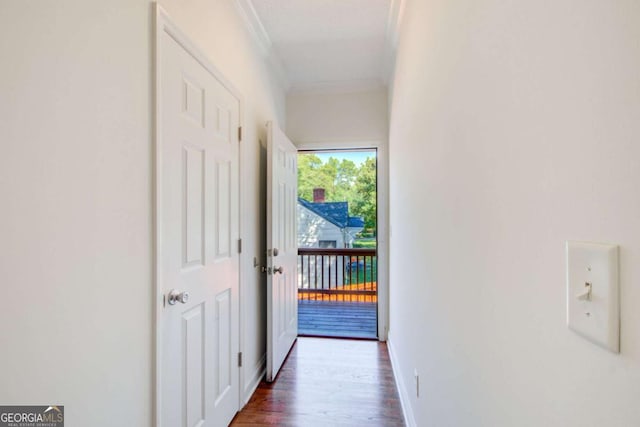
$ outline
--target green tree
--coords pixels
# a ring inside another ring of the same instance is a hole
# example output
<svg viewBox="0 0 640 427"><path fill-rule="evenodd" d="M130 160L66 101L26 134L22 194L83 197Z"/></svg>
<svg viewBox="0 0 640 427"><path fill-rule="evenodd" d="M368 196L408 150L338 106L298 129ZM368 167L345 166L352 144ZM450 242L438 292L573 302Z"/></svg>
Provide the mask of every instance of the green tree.
<svg viewBox="0 0 640 427"><path fill-rule="evenodd" d="M376 177L376 171L377 167L375 158L367 158L360 168L356 178L354 187L357 195L353 203L353 213L364 218L365 222L365 228L375 230L377 222Z"/></svg>
<svg viewBox="0 0 640 427"><path fill-rule="evenodd" d="M321 167L321 172L320 176L325 179L321 180L322 185L316 187L325 188L325 201L338 201L336 198L336 180L339 163L337 159L331 156Z"/></svg>
<svg viewBox="0 0 640 427"><path fill-rule="evenodd" d="M316 154L300 154L298 162L298 196L307 200L313 201L313 188L325 188L325 200L330 202L335 201L345 201L349 202L353 199L355 190L354 185L358 171L358 168L353 161L345 159L339 160L331 156L324 164Z"/></svg>
<svg viewBox="0 0 640 427"><path fill-rule="evenodd" d="M335 199L338 201L345 201L352 202L355 197L355 190L354 186L359 169L354 162L346 159L343 159L337 166L335 181Z"/></svg>
<svg viewBox="0 0 640 427"><path fill-rule="evenodd" d="M298 196L306 200L313 201L313 189L316 188L326 186L332 179L331 177L327 177L325 173L322 169L323 163L321 159L316 154L302 154L298 156Z"/></svg>
<svg viewBox="0 0 640 427"><path fill-rule="evenodd" d="M359 167L351 160L330 157L325 163L318 155L305 153L298 156L298 196L309 201L313 201L313 188L325 188L325 200L329 202L344 201L349 202L350 216L360 216L364 218L366 228L376 230L376 157L366 159Z"/></svg>

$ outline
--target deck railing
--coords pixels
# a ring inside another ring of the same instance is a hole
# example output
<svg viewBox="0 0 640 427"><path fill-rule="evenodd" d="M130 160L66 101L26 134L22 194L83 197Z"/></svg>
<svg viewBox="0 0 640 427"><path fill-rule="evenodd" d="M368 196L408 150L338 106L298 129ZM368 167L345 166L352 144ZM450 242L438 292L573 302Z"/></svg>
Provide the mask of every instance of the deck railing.
<svg viewBox="0 0 640 427"><path fill-rule="evenodd" d="M312 248L298 248L298 296L299 300L320 301L369 302L377 302L377 262L376 249L334 249Z"/></svg>

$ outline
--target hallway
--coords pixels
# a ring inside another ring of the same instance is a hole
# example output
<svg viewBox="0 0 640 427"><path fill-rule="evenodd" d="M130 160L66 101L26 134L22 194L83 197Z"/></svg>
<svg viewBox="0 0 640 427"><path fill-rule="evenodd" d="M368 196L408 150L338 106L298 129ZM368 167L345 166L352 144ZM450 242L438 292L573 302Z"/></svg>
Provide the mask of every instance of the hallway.
<svg viewBox="0 0 640 427"><path fill-rule="evenodd" d="M262 382L247 405L234 419L231 426L285 426L289 427L364 426L404 426L402 411L395 384L386 344L375 341L366 341L299 337L274 383L270 384Z"/></svg>

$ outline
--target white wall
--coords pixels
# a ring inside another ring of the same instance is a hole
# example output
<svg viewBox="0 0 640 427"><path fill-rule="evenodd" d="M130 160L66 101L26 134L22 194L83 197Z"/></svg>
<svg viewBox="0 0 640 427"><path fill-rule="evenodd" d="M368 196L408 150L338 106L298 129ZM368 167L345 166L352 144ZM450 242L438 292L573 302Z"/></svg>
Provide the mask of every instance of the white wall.
<svg viewBox="0 0 640 427"><path fill-rule="evenodd" d="M151 235L150 7L147 1L4 1L0 5L0 95L0 138L2 149L0 160L0 270L2 297L0 304L0 403L5 404L63 404L69 425L108 426L118 422L104 414L116 415L130 426L150 425L151 415L152 330Z"/></svg>
<svg viewBox="0 0 640 427"><path fill-rule="evenodd" d="M386 142L388 134L388 118L387 97L386 88L371 88L358 90L321 92L315 91L290 92L287 98L287 133L290 139L300 146L306 143L321 142L382 141Z"/></svg>
<svg viewBox="0 0 640 427"><path fill-rule="evenodd" d="M6 0L0 3L0 95L0 140L4 151L0 159L0 237L0 274L3 297L0 306L0 403L5 404L64 404L69 425L111 426L117 424L146 427L152 423L152 329L152 89L152 9L149 0L58 0L52 3L33 0ZM265 154L259 143L266 119L284 122L284 94L271 79L245 32L231 1L162 1L174 21L192 38L245 97L245 134L242 147L243 199L242 233L245 238L242 260L242 277L245 366L244 385L248 388L264 356L264 298L260 275L252 268L252 259L263 252L264 212L264 189L260 177L265 170Z"/></svg>
<svg viewBox="0 0 640 427"><path fill-rule="evenodd" d="M570 0L505 2L492 0L428 1L408 0L399 46L390 120L391 292L390 342L399 379L403 386L410 416L420 426L581 426L640 426L640 200L637 187L640 180L640 2L629 0L590 1ZM622 326L619 356L591 344L565 327L565 283L564 242L568 239L616 242L621 245ZM416 399L413 378L414 367L420 374L420 397Z"/></svg>

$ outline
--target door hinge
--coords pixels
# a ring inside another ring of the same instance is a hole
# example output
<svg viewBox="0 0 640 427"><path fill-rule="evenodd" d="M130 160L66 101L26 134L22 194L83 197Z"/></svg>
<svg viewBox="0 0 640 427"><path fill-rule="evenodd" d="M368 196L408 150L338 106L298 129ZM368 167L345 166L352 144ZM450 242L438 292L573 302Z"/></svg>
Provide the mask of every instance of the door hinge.
<svg viewBox="0 0 640 427"><path fill-rule="evenodd" d="M242 139L242 128L240 125L238 128L238 141L241 141Z"/></svg>
<svg viewBox="0 0 640 427"><path fill-rule="evenodd" d="M242 239L238 239L238 253L242 253Z"/></svg>
<svg viewBox="0 0 640 427"><path fill-rule="evenodd" d="M242 367L242 352L239 352L238 355L238 367Z"/></svg>

